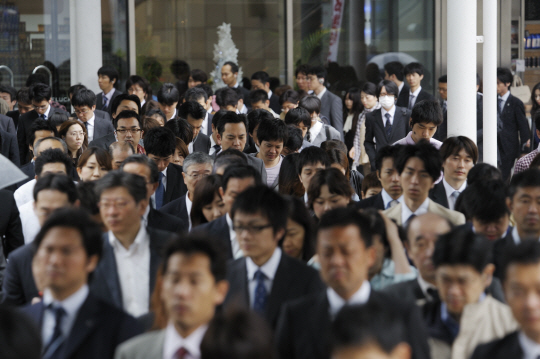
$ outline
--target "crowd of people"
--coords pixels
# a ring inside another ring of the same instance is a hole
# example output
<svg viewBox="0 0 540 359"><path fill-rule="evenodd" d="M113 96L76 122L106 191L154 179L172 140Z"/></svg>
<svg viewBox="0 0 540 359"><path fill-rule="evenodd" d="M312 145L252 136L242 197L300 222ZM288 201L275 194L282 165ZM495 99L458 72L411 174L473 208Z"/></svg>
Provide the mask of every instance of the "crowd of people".
<svg viewBox="0 0 540 359"><path fill-rule="evenodd" d="M477 139L447 135L447 76L440 76L437 99L421 87L425 68L419 63L388 62L384 67L384 79L348 89L342 98L329 90L325 67L302 65L296 69L294 86L272 86L268 72L256 71L248 83L240 82L238 65L227 61L220 70L225 87L213 91L203 70L191 70L188 83L163 83L155 95L146 78L130 76L122 93L118 71L107 65L99 69L97 79L101 92L96 94L82 83L69 88L71 114L53 100L51 88L34 75L20 90L0 85L0 150L28 179L0 189L0 284L0 358L221 359L225 358L340 359L383 358L401 359L540 358L540 83L533 89L530 127L523 103L509 92L513 74L503 67L497 70L498 114L498 167L482 163L482 92L478 92Z"/></svg>

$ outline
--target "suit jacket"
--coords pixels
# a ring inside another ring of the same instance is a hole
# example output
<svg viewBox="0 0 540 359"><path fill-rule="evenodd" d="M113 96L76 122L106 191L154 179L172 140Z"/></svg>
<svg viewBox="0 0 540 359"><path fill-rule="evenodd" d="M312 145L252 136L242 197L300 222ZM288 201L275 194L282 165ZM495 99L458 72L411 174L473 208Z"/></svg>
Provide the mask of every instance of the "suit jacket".
<svg viewBox="0 0 540 359"><path fill-rule="evenodd" d="M524 354L519 341L518 331L511 333L501 339L495 340L478 346L473 353L471 359L507 359L511 358L522 359Z"/></svg>
<svg viewBox="0 0 540 359"><path fill-rule="evenodd" d="M23 238L21 223L17 206L14 199L13 192L2 189L0 192L0 203L3 203L0 207L0 246L2 247L2 251L6 258L7 258L10 253L16 249L24 245L24 236Z"/></svg>
<svg viewBox="0 0 540 359"><path fill-rule="evenodd" d="M7 266L4 275L4 279L2 285L2 292L3 294L2 303L17 306L24 305L30 303L33 298L39 296L39 294L34 280L31 268L34 251L32 244L27 244L11 252Z"/></svg>
<svg viewBox="0 0 540 359"><path fill-rule="evenodd" d="M279 115L281 113L282 109L280 104L279 103L279 97L274 93L272 93L272 95L269 99L270 103L269 106L275 113Z"/></svg>
<svg viewBox="0 0 540 359"><path fill-rule="evenodd" d="M104 111L103 106L103 92L98 93L96 97L96 109L99 110L107 112L110 114L111 111L110 111L112 103L116 97L117 96L121 94L122 94L122 92L116 89L115 90L110 101L109 101L106 109Z"/></svg>
<svg viewBox="0 0 540 359"><path fill-rule="evenodd" d="M266 305L265 318L271 327L275 329L280 310L286 302L314 293L324 290L324 286L317 271L303 263L282 253L280 261L273 281L272 288L268 296ZM230 285L228 293L224 303L225 307L230 306L240 306L247 309L250 308L250 297L246 263L246 257L228 263L227 278Z"/></svg>
<svg viewBox="0 0 540 359"><path fill-rule="evenodd" d="M381 192L380 193L376 195L360 201L355 203L356 208L359 209L374 208L378 210L385 210L385 207Z"/></svg>
<svg viewBox="0 0 540 359"><path fill-rule="evenodd" d="M208 115L207 120L207 125L206 123L207 132L206 134L209 138L212 134L212 123L213 115L209 112L207 112Z"/></svg>
<svg viewBox="0 0 540 359"><path fill-rule="evenodd" d="M187 193L179 198L174 200L165 205L158 211L168 215L174 216L176 218L181 219L185 223L189 223L189 216L187 210L186 203L186 199Z"/></svg>
<svg viewBox="0 0 540 359"><path fill-rule="evenodd" d="M20 169L24 174L28 176L28 178L22 181L17 184L17 188L20 187L31 180L35 178L35 167L33 162L28 162L28 163L20 167Z"/></svg>
<svg viewBox="0 0 540 359"><path fill-rule="evenodd" d="M435 135L432 137L442 142L447 139L447 111L443 106L444 99L443 101L442 98L439 102L442 109L443 115L443 122L439 127L438 125Z"/></svg>
<svg viewBox="0 0 540 359"><path fill-rule="evenodd" d="M227 259L232 259L233 257L231 240L230 236L229 227L226 219L226 215L224 215L210 222L202 224L192 229L193 232L198 233L205 233L217 240L220 245L227 255Z"/></svg>
<svg viewBox="0 0 540 359"><path fill-rule="evenodd" d="M251 91L241 85L241 83L238 83L238 87L241 91L243 95L243 100L246 107L251 108L251 103L249 98L250 92Z"/></svg>
<svg viewBox="0 0 540 359"><path fill-rule="evenodd" d="M18 127L18 123L20 115L20 114L18 110L13 110L15 111L8 111L6 114L6 116L10 117L13 121L16 131Z"/></svg>
<svg viewBox="0 0 540 359"><path fill-rule="evenodd" d="M436 203L446 208L449 208L448 197L447 199L446 191L442 180L439 183L435 184L435 186L430 190L429 194L429 198Z"/></svg>
<svg viewBox="0 0 540 359"><path fill-rule="evenodd" d="M332 93L328 88L323 95L321 99L321 115L326 117L330 120L330 125L334 127L340 135L340 140L344 141L343 128L343 107L341 98ZM279 110L276 112L280 112Z"/></svg>
<svg viewBox="0 0 540 359"><path fill-rule="evenodd" d="M116 137L115 137L114 133L110 133L100 138L94 136L94 140L93 141L89 143L89 147L97 147L102 148L108 151L109 147L112 143L117 141Z"/></svg>
<svg viewBox="0 0 540 359"><path fill-rule="evenodd" d="M461 225L465 223L465 218L463 214L459 212L448 209L436 203L429 199L428 212L437 214L445 218L450 221L454 225ZM384 211L384 214L388 216L391 219L395 220L398 225L402 225L404 224L401 217L401 209L403 204L399 203L393 207Z"/></svg>
<svg viewBox="0 0 540 359"><path fill-rule="evenodd" d="M157 330L145 333L127 341L119 346L116 351L115 359L163 359L163 349L165 338L165 330Z"/></svg>
<svg viewBox="0 0 540 359"><path fill-rule="evenodd" d="M20 159L18 145L16 136L8 132L0 130L0 135L2 144L1 151L2 155L9 159L13 163L18 167L20 167Z"/></svg>
<svg viewBox="0 0 540 359"><path fill-rule="evenodd" d="M503 265L505 261L507 252L516 246L512 233L512 230L508 230L505 236L495 241L493 245L493 261L495 268L494 276L500 279L502 278L503 270Z"/></svg>
<svg viewBox="0 0 540 359"><path fill-rule="evenodd" d="M329 313L329 304L325 290L286 304L281 312L278 322L276 333L276 342L280 358L293 359L325 359L330 358L331 354L330 340L331 336L331 319ZM430 358L426 329L422 321L419 310L411 301L397 300L387 294L371 290L369 300L381 304L396 316L404 320L408 345L412 346L412 359Z"/></svg>
<svg viewBox="0 0 540 359"><path fill-rule="evenodd" d="M370 162L372 171L376 170L375 165L376 153L382 148L388 145L391 145L397 141L407 136L410 130L409 121L411 112L405 108L399 107L396 106L391 133L389 137L386 136L385 126L382 117L382 113L381 109L375 110L366 114L365 124L366 126L366 132L364 146Z"/></svg>
<svg viewBox="0 0 540 359"><path fill-rule="evenodd" d="M17 131L14 122L14 120L10 117L9 116L0 114L0 129L11 134L16 137L17 135Z"/></svg>
<svg viewBox="0 0 540 359"><path fill-rule="evenodd" d="M174 233L179 233L188 231L189 222L185 221L182 219L155 209L151 207L148 216L148 227L162 231Z"/></svg>
<svg viewBox="0 0 540 359"><path fill-rule="evenodd" d="M409 104L410 94L410 86L406 92L404 87L399 95L398 100L396 104L396 106L407 108L408 108ZM417 97L415 100L415 105L421 101L426 100L433 100L434 98L431 94L427 92L422 88Z"/></svg>
<svg viewBox="0 0 540 359"><path fill-rule="evenodd" d="M170 163L167 168L167 181L166 188L163 201L163 205L167 204L172 201L179 198L187 193L187 188L184 182L182 174L182 166Z"/></svg>
<svg viewBox="0 0 540 359"><path fill-rule="evenodd" d="M324 124L323 127L316 137L316 138L311 140L311 145L314 146L320 147L321 143L327 140L331 140L335 139L341 141L341 136L339 132L333 127L329 125Z"/></svg>
<svg viewBox="0 0 540 359"><path fill-rule="evenodd" d="M196 152L203 152L207 154L208 154L211 146L211 142L209 137L201 132L200 132L197 137L193 145L193 151Z"/></svg>
<svg viewBox="0 0 540 359"><path fill-rule="evenodd" d="M98 139L105 136L109 134L113 134L115 130L112 123L110 116L107 112L101 111L95 111L94 113L95 117L94 122L94 132L93 139Z"/></svg>
<svg viewBox="0 0 540 359"><path fill-rule="evenodd" d="M252 156L249 155L244 152L248 165L252 166L253 167L258 170L258 171L261 175L262 182L265 183L267 182L267 174L265 169L264 162L260 159L256 157ZM214 153L213 158L215 160L217 156L217 153Z"/></svg>
<svg viewBox="0 0 540 359"><path fill-rule="evenodd" d="M410 88L406 81L403 81L403 86L400 92L399 93L398 98L396 104L396 106L407 108L408 108L408 98L410 90Z"/></svg>
<svg viewBox="0 0 540 359"><path fill-rule="evenodd" d="M117 346L121 343L141 333L142 329L134 318L120 310L96 298L90 293L79 310L72 328L69 333L65 341L58 358L66 359L71 358L75 359L108 358L113 358ZM42 301L31 306L25 307L23 310L35 323L41 329L42 323L45 308Z"/></svg>

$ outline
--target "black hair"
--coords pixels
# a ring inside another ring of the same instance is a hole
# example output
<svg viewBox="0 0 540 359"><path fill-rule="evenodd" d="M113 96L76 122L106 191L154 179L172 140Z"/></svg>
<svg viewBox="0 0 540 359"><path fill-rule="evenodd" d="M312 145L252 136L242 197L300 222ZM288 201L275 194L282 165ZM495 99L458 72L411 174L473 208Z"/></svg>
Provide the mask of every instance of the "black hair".
<svg viewBox="0 0 540 359"><path fill-rule="evenodd" d="M176 142L174 133L170 129L166 127L156 127L149 130L145 135L144 142L145 146L145 150L147 154L152 154L159 157L167 157L173 155L175 151L176 147Z"/></svg>
<svg viewBox="0 0 540 359"><path fill-rule="evenodd" d="M245 126L247 132L248 126L248 122L246 117L244 116L240 116L234 112L230 111L227 111L219 120L217 127L218 132L222 137L225 127L226 124L232 124L243 123Z"/></svg>
<svg viewBox="0 0 540 359"><path fill-rule="evenodd" d="M500 180L492 180L488 181L478 182L468 186L463 193L463 199L462 204L466 207L466 211L469 218L475 218L480 221L486 223L495 221L505 216L511 214L506 204L507 194L507 189L504 183Z"/></svg>
<svg viewBox="0 0 540 359"><path fill-rule="evenodd" d="M299 77L298 76L299 73L303 73L303 74L307 75L310 67L308 64L300 64L295 70L295 77Z"/></svg>
<svg viewBox="0 0 540 359"><path fill-rule="evenodd" d="M56 128L57 126L61 126L65 121L66 123L69 119L69 115L63 112L56 112L51 115L50 116L48 120L44 120L45 122L49 122L50 124Z"/></svg>
<svg viewBox="0 0 540 359"><path fill-rule="evenodd" d="M229 180L233 178L241 179L248 178L253 178L256 186L261 185L262 181L260 173L253 167L249 165L239 165L235 166L228 166L225 170L222 177L222 184L223 192L226 191Z"/></svg>
<svg viewBox="0 0 540 359"><path fill-rule="evenodd" d="M36 118L32 123L31 128L30 126L30 131L27 135L27 143L33 146L33 145L35 141L35 133L39 131L48 131L52 132L54 137L58 137L58 134L55 126L54 128L50 122L50 121L45 120L40 118Z"/></svg>
<svg viewBox="0 0 540 359"><path fill-rule="evenodd" d="M269 141L283 142L284 145L287 141L288 137L287 125L281 120L277 119L265 119L260 122L257 132L257 138L260 144L264 141L271 142Z"/></svg>
<svg viewBox="0 0 540 359"><path fill-rule="evenodd" d="M211 86L206 83L203 83L196 86L195 87L195 88L199 88L205 91L207 95L207 98L213 97L214 93Z"/></svg>
<svg viewBox="0 0 540 359"><path fill-rule="evenodd" d="M72 106L87 106L91 109L95 104L96 106L96 97L95 93L91 90L84 88L86 89L80 89L74 93L72 98L71 101Z"/></svg>
<svg viewBox="0 0 540 359"><path fill-rule="evenodd" d="M345 175L337 168L329 167L328 168L317 171L316 172L311 179L307 190L308 198L308 202L307 204L308 208L313 209L313 203L320 195L322 186L327 184L328 190L331 194L341 195L346 198L351 198L354 193L349 181Z"/></svg>
<svg viewBox="0 0 540 359"><path fill-rule="evenodd" d="M320 148L326 152L336 149L336 150L340 150L342 152L346 155L347 155L348 151L346 144L340 140L334 139L328 139L330 140L323 141L320 146Z"/></svg>
<svg viewBox="0 0 540 359"><path fill-rule="evenodd" d="M258 110L254 110L250 111L247 115L248 125L248 130L251 135L263 120L273 120L274 116L269 112L265 110L261 109L256 109Z"/></svg>
<svg viewBox="0 0 540 359"><path fill-rule="evenodd" d="M441 106L438 100L423 100L414 104L411 114L411 118L410 123L411 128L416 124L420 123L423 124L433 123L436 126L440 126L443 122L443 115Z"/></svg>
<svg viewBox="0 0 540 359"><path fill-rule="evenodd" d="M304 230L304 239L302 249L302 261L307 263L315 254L315 245L314 241L315 229L315 224L311 215L307 209L303 200L297 197L289 196L287 198L289 202L289 207L288 219L302 226ZM279 244L281 248L283 244L283 239Z"/></svg>
<svg viewBox="0 0 540 359"><path fill-rule="evenodd" d="M17 308L4 305L0 307L0 318L2 318L0 326L0 357L4 359L17 359L21 358L30 359L37 359L41 358L41 349L42 345L41 334L33 320L23 313Z"/></svg>
<svg viewBox="0 0 540 359"><path fill-rule="evenodd" d="M187 101L182 104L182 105L178 107L178 115L183 118L187 120L189 114L193 119L197 120L204 119L206 114L206 112L202 106L198 102L194 101Z"/></svg>
<svg viewBox="0 0 540 359"><path fill-rule="evenodd" d="M264 71L258 71L254 73L253 73L251 77L251 80L256 80L260 81L263 85L270 82L270 78L268 74Z"/></svg>
<svg viewBox="0 0 540 359"><path fill-rule="evenodd" d="M327 71L324 67L320 66L312 66L314 67L310 67L307 73L307 75L316 75L318 79L322 78L326 79L327 77Z"/></svg>
<svg viewBox="0 0 540 359"><path fill-rule="evenodd" d="M405 66L403 72L406 77L409 73L410 74L416 73L421 76L424 75L424 66L421 64L417 62L411 62Z"/></svg>
<svg viewBox="0 0 540 359"><path fill-rule="evenodd" d="M379 172L382 168L382 162L387 158L392 158L395 168L396 161L402 148L402 145L395 145L393 146L385 146L380 149L377 153L375 162L376 168Z"/></svg>
<svg viewBox="0 0 540 359"><path fill-rule="evenodd" d="M439 150L443 163L448 157L455 155L459 155L460 150L465 150L466 153L472 158L473 164L477 164L479 154L478 153L478 149L476 145L472 140L467 137L463 136L455 136L453 137L449 137L444 141Z"/></svg>
<svg viewBox="0 0 540 359"><path fill-rule="evenodd" d="M311 95L310 95L303 97L299 102L299 107L302 108L306 109L310 115L314 113L320 114L321 110L321 101L317 96Z"/></svg>
<svg viewBox="0 0 540 359"><path fill-rule="evenodd" d="M52 148L44 151L36 158L35 163L35 172L38 177L40 177L43 170L44 164L55 163L62 163L65 165L66 171L67 176L70 176L73 170L73 163L70 157L65 154L62 150L58 149L52 149Z"/></svg>
<svg viewBox="0 0 540 359"><path fill-rule="evenodd" d="M384 87L388 95L392 95L397 99L399 95L399 89L398 87L393 81L389 80L382 80L377 86L377 97L380 97L381 91L383 87Z"/></svg>
<svg viewBox="0 0 540 359"><path fill-rule="evenodd" d="M531 92L531 98L532 108L530 111L532 117L535 124L536 126L536 121L540 118L535 116L535 114L539 113L540 107L540 103L539 105L535 98L535 94L537 90L540 90L540 82L533 87L533 88ZM540 129L540 127L537 126L537 129Z"/></svg>
<svg viewBox="0 0 540 359"><path fill-rule="evenodd" d="M284 147L287 147L290 152L297 152L302 147L303 143L302 131L298 128L293 125L287 125L287 132L288 136L287 140L284 144Z"/></svg>
<svg viewBox="0 0 540 359"><path fill-rule="evenodd" d="M46 84L49 82L47 76L43 73L33 73L28 76L26 80L25 85L26 87L30 87L35 84L39 83L42 84Z"/></svg>
<svg viewBox="0 0 540 359"><path fill-rule="evenodd" d="M115 80L114 85L115 88L118 88L119 82L119 73L117 69L111 66L105 65L107 66L103 66L97 71L98 76L101 75L109 77L110 81Z"/></svg>
<svg viewBox="0 0 540 359"><path fill-rule="evenodd" d="M207 101L209 97L207 93L201 88L197 86L187 90L184 95L185 102L190 101L197 101L201 99L202 98L205 102Z"/></svg>
<svg viewBox="0 0 540 359"><path fill-rule="evenodd" d="M421 141L414 145L407 145L403 146L395 162L395 167L400 175L404 172L406 164L410 158L415 157L419 159L423 162L424 168L434 182L440 177L440 173L442 166L442 161L437 149L426 141Z"/></svg>
<svg viewBox="0 0 540 359"><path fill-rule="evenodd" d="M491 180L502 180L502 176L501 171L497 168L487 163L479 163L472 167L469 171L467 178L467 184L471 185L477 182L483 183L484 181Z"/></svg>
<svg viewBox="0 0 540 359"><path fill-rule="evenodd" d="M73 85L69 87L68 92L68 97L72 96L74 93L82 89L87 89L87 87L86 86L79 83L74 85Z"/></svg>
<svg viewBox="0 0 540 359"><path fill-rule="evenodd" d="M231 61L228 61L224 63L223 66L229 65L231 68L232 73L237 73L239 72L239 68L237 64Z"/></svg>
<svg viewBox="0 0 540 359"><path fill-rule="evenodd" d="M381 188L382 190L382 184L379 179L376 173L375 172L371 172L365 176L363 181L362 182L361 191L365 197L365 194L366 196L368 190L372 188Z"/></svg>
<svg viewBox="0 0 540 359"><path fill-rule="evenodd" d="M176 118L170 120L165 123L164 128L168 129L172 131L175 137L179 138L187 145L193 141L193 130L191 125L187 121L183 119ZM145 145L146 143L146 137L145 139Z"/></svg>
<svg viewBox="0 0 540 359"><path fill-rule="evenodd" d="M76 184L77 196L80 202L80 208L86 210L90 216L97 215L100 213L98 203L99 199L95 191L96 181L89 181L83 182L81 181Z"/></svg>
<svg viewBox="0 0 540 359"><path fill-rule="evenodd" d="M52 96L52 92L51 87L47 85L42 83L36 83L32 85L31 85L29 89L29 96L31 101L40 102L45 101L43 100L48 101L50 100Z"/></svg>
<svg viewBox="0 0 540 359"><path fill-rule="evenodd" d="M447 83L447 75L442 75L440 78L439 76L438 83Z"/></svg>
<svg viewBox="0 0 540 359"><path fill-rule="evenodd" d="M247 159L245 154L240 151L233 148L229 148L225 150L220 152L217 156L214 162L214 173L218 169L224 166L228 167L231 166L244 165L248 165Z"/></svg>
<svg viewBox="0 0 540 359"><path fill-rule="evenodd" d="M133 199L138 203L145 199L147 195L146 180L141 176L117 170L109 172L103 177L96 182L95 192L101 198L102 193L107 190L119 187L125 188Z"/></svg>
<svg viewBox="0 0 540 359"><path fill-rule="evenodd" d="M289 110L285 116L284 122L288 125L293 125L298 127L302 122L308 129L307 135L309 135L309 130L311 126L311 118L309 113L306 109L301 107L298 107L293 109Z"/></svg>
<svg viewBox="0 0 540 359"><path fill-rule="evenodd" d="M297 164L300 154L298 153L291 153L284 158L281 165L278 177L278 183L279 193L283 195L288 195L295 196L299 197L305 195L305 189L299 178L297 171Z"/></svg>
<svg viewBox="0 0 540 359"><path fill-rule="evenodd" d="M144 92L145 94L145 98L147 99L151 98L152 92L152 90L149 82L143 77L136 75L132 75L127 79L125 87L127 91L128 90L134 85L139 85Z"/></svg>
<svg viewBox="0 0 540 359"><path fill-rule="evenodd" d="M325 212L319 222L318 231L319 232L325 229L336 227L345 227L351 225L357 227L361 238L366 248L370 247L373 242L372 234L370 230L370 218L364 214L360 213L356 209L348 207L342 207Z"/></svg>
<svg viewBox="0 0 540 359"><path fill-rule="evenodd" d="M393 62L389 62L384 65L384 69L387 73L389 75L395 75L396 77L399 81L403 81L404 79L404 74L403 70L404 68L401 62L395 61L391 61Z"/></svg>
<svg viewBox="0 0 540 359"><path fill-rule="evenodd" d="M478 273L482 273L486 266L491 262L492 252L491 243L485 238L475 233L469 228L464 226L460 226L452 229L447 233L439 236L439 238L436 242L432 259L435 267L437 268L444 265L456 266L457 265L465 265L473 267Z"/></svg>
<svg viewBox="0 0 540 359"><path fill-rule="evenodd" d="M505 254L504 259L502 263L501 280L504 281L507 279L508 272L508 268L512 265L538 265L540 262L540 243L536 240L523 240L519 244L510 246L505 250Z"/></svg>
<svg viewBox="0 0 540 359"><path fill-rule="evenodd" d="M154 108L147 111L144 116L147 117L151 117L155 115L157 115L161 117L163 119L164 123L167 123L167 120L165 114L158 108ZM152 101L152 100L148 101L146 102L149 103Z"/></svg>
<svg viewBox="0 0 540 359"><path fill-rule="evenodd" d="M159 103L162 104L169 106L173 105L174 103L178 103L180 99L180 94L177 88L171 83L164 83L158 91L157 94L157 98Z"/></svg>
<svg viewBox="0 0 540 359"><path fill-rule="evenodd" d="M212 124L217 131L217 129L219 121L228 111L226 110L217 110L219 111L215 112L212 118Z"/></svg>
<svg viewBox="0 0 540 359"><path fill-rule="evenodd" d="M206 73L202 70L198 69L194 69L190 71L190 76L194 81L198 82L205 83L208 81L208 77Z"/></svg>
<svg viewBox="0 0 540 359"><path fill-rule="evenodd" d="M508 193L511 200L517 192L519 188L532 187L540 187L540 169L531 168L524 171L514 175L511 180Z"/></svg>
<svg viewBox="0 0 540 359"><path fill-rule="evenodd" d="M159 180L159 170L155 162L146 156L139 154L135 154L126 158L122 164L120 168L122 171L127 164L132 163L141 164L149 168L150 172L150 179L151 183L157 183Z"/></svg>
<svg viewBox="0 0 540 359"><path fill-rule="evenodd" d="M299 93L296 91L288 89L283 93L282 93L279 98L279 102L281 106L286 102L289 102L293 104L298 104L300 97Z"/></svg>
<svg viewBox="0 0 540 359"><path fill-rule="evenodd" d="M18 103L31 104L30 91L28 87L22 87L17 93L17 94L16 98Z"/></svg>
<svg viewBox="0 0 540 359"><path fill-rule="evenodd" d="M498 67L497 70L497 78L501 83L505 84L510 83L510 85L508 85L508 89L510 87L513 81L513 77L511 72L510 69L502 67Z"/></svg>
<svg viewBox="0 0 540 359"><path fill-rule="evenodd" d="M320 163L325 167L329 167L330 163L328 156L325 151L320 148L316 146L311 146L304 149L300 153L297 164L297 174L300 175L304 166Z"/></svg>
<svg viewBox="0 0 540 359"><path fill-rule="evenodd" d="M136 95L131 95L123 93L118 95L114 98L114 99L111 104L111 114L115 114L118 108L122 101L126 100L131 101L136 103L138 110L139 115L141 112L141 103L139 97Z"/></svg>
<svg viewBox="0 0 540 359"><path fill-rule="evenodd" d="M5 85L0 85L0 93L8 93L10 96L10 101L16 101L17 96L17 92L15 88L11 86Z"/></svg>
<svg viewBox="0 0 540 359"><path fill-rule="evenodd" d="M226 109L225 108L225 107L230 106L237 106L239 101L240 97L234 89L228 87L224 87L217 90L215 94L216 98L216 102L220 108Z"/></svg>
<svg viewBox="0 0 540 359"><path fill-rule="evenodd" d="M119 113L113 120L113 127L118 130L118 124L119 120L124 119L128 119L135 118L138 122L140 129L141 127L142 129L140 116L134 111L126 110L124 110Z"/></svg>
<svg viewBox="0 0 540 359"><path fill-rule="evenodd" d="M265 90L259 89L260 90L251 91L249 95L249 99L252 104L258 103L259 102L263 102L263 103L269 100L268 94Z"/></svg>
<svg viewBox="0 0 540 359"><path fill-rule="evenodd" d="M536 111L532 116L532 120L534 123L537 129L540 129L540 127L538 127L540 124L540 111ZM533 100L533 103L536 103L536 100ZM539 88L540 90L540 87ZM538 107L538 104L537 105Z"/></svg>
<svg viewBox="0 0 540 359"><path fill-rule="evenodd" d="M68 198L69 204L74 204L78 198L76 188L74 183L72 179L66 175L56 174L51 173L39 177L35 184L33 191L33 199L37 202L38 193L44 190L55 190L66 194Z"/></svg>

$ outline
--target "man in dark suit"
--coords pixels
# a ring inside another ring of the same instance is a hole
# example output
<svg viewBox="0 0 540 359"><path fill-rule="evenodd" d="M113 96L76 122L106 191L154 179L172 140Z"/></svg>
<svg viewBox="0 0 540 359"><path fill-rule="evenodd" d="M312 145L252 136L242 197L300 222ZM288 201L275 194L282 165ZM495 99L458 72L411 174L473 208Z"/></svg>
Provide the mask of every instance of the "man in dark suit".
<svg viewBox="0 0 540 359"><path fill-rule="evenodd" d="M498 148L500 153L501 159L500 169L505 181L510 177L511 170L514 165L515 160L526 150L524 146L531 137L529 126L525 114L524 106L521 100L511 95L509 88L512 82L513 78L512 74L508 68L497 68L498 118Z"/></svg>
<svg viewBox="0 0 540 359"><path fill-rule="evenodd" d="M96 96L93 91L86 89L81 89L74 93L71 102L75 110L75 112L79 120L83 122L87 131L88 142L89 142L107 135L113 133L114 129L110 117L108 113L100 112L95 112L96 108Z"/></svg>
<svg viewBox="0 0 540 359"><path fill-rule="evenodd" d="M108 152L111 144L115 142L127 142L132 146L136 153L145 153L144 148L139 143L142 137L143 133L140 116L135 111L125 110L116 115L116 116L113 120L112 125L115 131L98 139L89 144L89 147L99 147L107 150Z"/></svg>
<svg viewBox="0 0 540 359"><path fill-rule="evenodd" d="M123 93L115 88L118 88L119 75L118 71L114 67L110 66L102 66L98 71L98 84L102 92L98 93L96 99L96 109L111 113L111 105L115 99L119 95Z"/></svg>
<svg viewBox="0 0 540 359"><path fill-rule="evenodd" d="M12 118L8 116L0 114L0 129L11 134L16 137L17 135L17 131Z"/></svg>
<svg viewBox="0 0 540 359"><path fill-rule="evenodd" d="M325 68L321 66L316 66L309 69L307 77L310 91L312 89L314 93L321 101L321 110L320 115L328 118L329 124L337 130L343 141L343 107L342 100L337 96L329 91L324 84L327 76L327 72Z"/></svg>
<svg viewBox="0 0 540 359"><path fill-rule="evenodd" d="M264 71L256 71L251 77L251 86L252 84L251 92L258 90L263 90L267 93L269 102L269 107L273 110L275 114L279 115L281 112L281 107L279 103L279 97L274 94L270 88L270 78L268 74ZM250 102L253 106L254 104L250 97Z"/></svg>
<svg viewBox="0 0 540 359"><path fill-rule="evenodd" d="M212 134L212 120L213 116L211 113L212 109L211 104L212 99L209 100L208 95L205 90L197 86L187 90L184 96L184 102L194 101L200 104L204 108L205 112L204 118L201 127L201 132L210 138Z"/></svg>
<svg viewBox="0 0 540 359"><path fill-rule="evenodd" d="M248 108L252 107L249 99L249 95L250 91L244 87L239 81L238 76L239 71L239 67L236 63L229 61L224 63L221 69L221 78L224 83L230 88L237 88L241 91L244 103Z"/></svg>
<svg viewBox="0 0 540 359"><path fill-rule="evenodd" d="M375 171L376 155L379 150L385 146L390 145L403 138L409 133L410 129L409 120L412 113L405 108L394 106L398 95L398 88L393 81L383 80L379 85L377 90L379 101L381 104L382 108L371 112L366 115L365 126L366 124L365 146L371 165L372 171Z"/></svg>
<svg viewBox="0 0 540 359"><path fill-rule="evenodd" d="M177 88L174 84L170 83L164 83L159 90L157 94L157 97L160 109L166 117L166 121L177 118L179 117L177 113L177 106L180 100L180 94Z"/></svg>
<svg viewBox="0 0 540 359"><path fill-rule="evenodd" d="M23 165L30 161L29 150L29 145L31 145L28 141L30 134L32 124L36 119L41 118L47 121L54 113L63 113L69 116L67 112L51 106L49 102L52 96L52 89L47 85L36 82L29 90L30 98L34 109L20 116L17 134L17 140L19 148L20 164Z"/></svg>
<svg viewBox="0 0 540 359"><path fill-rule="evenodd" d="M400 107L407 107L408 105L407 101L408 95L410 88L406 82L404 78L404 72L403 74L404 67L402 63L398 61L393 61L384 65L385 75L384 80L389 80L393 82L398 86L399 94L397 97L397 101L396 105Z"/></svg>
<svg viewBox="0 0 540 359"><path fill-rule="evenodd" d="M404 75L407 82L409 86L409 92L405 92L401 102L396 106L405 107L412 111L413 106L417 103L424 100L432 100L435 98L430 94L421 88L421 84L422 78L423 80L425 70L422 64L416 62L412 62L404 67Z"/></svg>
<svg viewBox="0 0 540 359"><path fill-rule="evenodd" d="M197 102L193 101L186 101L178 109L178 115L183 119L187 121L191 127L193 132L193 140L189 147L192 147L190 153L195 151L207 153L209 152L211 144L210 138L201 131L205 117L206 110Z"/></svg>
<svg viewBox="0 0 540 359"><path fill-rule="evenodd" d="M438 78L438 92L440 97L439 101L443 112L443 122L438 128L434 138L442 142L447 139L447 75L444 75Z"/></svg>
<svg viewBox="0 0 540 359"><path fill-rule="evenodd" d="M411 347L414 358L430 358L427 340L427 334L418 309L412 302L405 300L397 300L389 295L372 290L368 280L368 269L374 262L375 256L372 244L372 234L368 231L370 219L354 209L341 208L327 212L320 220L317 238L317 250L321 267L321 277L328 288L317 293L286 304L281 312L276 333L276 344L281 358L304 358L319 359L331 357L330 338L332 321L344 305L362 305L369 302L384 303L384 307L401 308L396 314L402 318L406 327L406 341Z"/></svg>
<svg viewBox="0 0 540 359"><path fill-rule="evenodd" d="M0 192L0 201L3 205L0 209L0 238L3 238L0 242L0 286L3 281L4 273L6 266L6 260L11 252L24 245L24 239L22 231L21 221L19 217L19 213L12 192L8 190L2 189ZM0 303L2 300L2 296L0 293Z"/></svg>
<svg viewBox="0 0 540 359"><path fill-rule="evenodd" d="M18 167L20 166L20 159L19 152L16 135L14 135L6 131L0 130L1 154L10 160L14 164Z"/></svg>
<svg viewBox="0 0 540 359"><path fill-rule="evenodd" d="M225 207L226 215L220 217L212 221L193 228L193 232L206 232L219 240L222 247L226 252L227 258L239 258L243 256L242 252L239 245L236 233L233 229L233 224L231 216L232 205L237 195L248 188L262 184L259 173L252 167L248 165L237 165L227 167L222 177L222 186L220 189L220 195L222 196Z"/></svg>
<svg viewBox="0 0 540 359"><path fill-rule="evenodd" d="M324 287L317 272L307 265L288 256L278 247L278 242L284 238L287 225L287 202L273 190L264 185L249 188L236 197L231 213L240 248L245 256L229 263L227 276L230 286L225 306L240 306L252 309L265 318L271 327L275 328L280 310L285 302L323 290Z"/></svg>
<svg viewBox="0 0 540 359"><path fill-rule="evenodd" d="M141 329L135 319L117 308L96 298L90 291L87 283L89 274L93 272L99 262L102 247L99 228L93 223L87 213L82 210L65 209L54 213L43 226L33 245L36 249L34 262L37 277L39 277L40 287L44 288L43 300L23 310L41 330L43 342L42 358L112 358L117 346L124 341L141 333Z"/></svg>
<svg viewBox="0 0 540 359"><path fill-rule="evenodd" d="M19 117L33 110L32 101L31 103L29 88L27 87L23 87L18 91L16 95L17 101L17 110L8 111L6 114L9 117L13 119L15 127L18 129Z"/></svg>

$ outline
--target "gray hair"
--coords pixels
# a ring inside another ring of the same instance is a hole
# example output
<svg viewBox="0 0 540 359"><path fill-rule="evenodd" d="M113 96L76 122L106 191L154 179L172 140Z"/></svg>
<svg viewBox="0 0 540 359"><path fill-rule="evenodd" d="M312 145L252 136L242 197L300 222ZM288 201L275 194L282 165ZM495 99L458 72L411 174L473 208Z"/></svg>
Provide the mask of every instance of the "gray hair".
<svg viewBox="0 0 540 359"><path fill-rule="evenodd" d="M189 167L196 164L208 164L212 167L214 162L211 156L206 153L197 151L190 154L184 159L183 168L183 172L187 173Z"/></svg>
<svg viewBox="0 0 540 359"><path fill-rule="evenodd" d="M37 150L42 142L46 140L55 140L61 143L63 147L64 151L64 154L68 154L68 148L66 142L60 138L56 137L46 137L38 140L37 141L35 144L34 149L34 155L37 155Z"/></svg>

